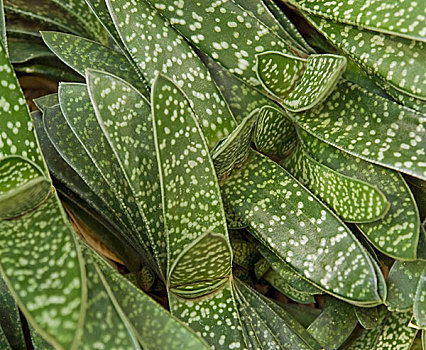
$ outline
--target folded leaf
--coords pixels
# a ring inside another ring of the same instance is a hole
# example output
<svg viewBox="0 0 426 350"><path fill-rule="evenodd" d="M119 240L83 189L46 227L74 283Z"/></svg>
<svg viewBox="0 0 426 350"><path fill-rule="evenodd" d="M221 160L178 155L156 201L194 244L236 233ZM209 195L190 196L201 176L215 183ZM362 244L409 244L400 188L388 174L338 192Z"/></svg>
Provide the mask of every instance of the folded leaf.
<svg viewBox="0 0 426 350"><path fill-rule="evenodd" d="M208 71L186 41L174 31L159 13L153 9L147 0L138 1L130 4L124 0L107 0L114 23L127 49L138 67L144 76L151 84L155 80L158 71L170 77L175 84L180 87L189 100L201 127L210 149L214 148L220 140L226 137L235 128L235 122L217 87L211 79ZM189 14L190 9L186 8L184 12ZM121 9L125 7L125 12Z"/></svg>
<svg viewBox="0 0 426 350"><path fill-rule="evenodd" d="M299 145L291 156L282 164L287 170L331 208L345 221L358 223L375 221L383 217L386 213L390 205L383 193L374 186L366 182L362 181L346 176L335 171L316 161Z"/></svg>
<svg viewBox="0 0 426 350"><path fill-rule="evenodd" d="M308 19L316 28L321 33L335 46L351 57L369 73L390 84L393 88L411 96L424 100L426 99L426 83L424 77L426 73L424 65L423 58L425 47L425 43L375 32L313 16L309 15ZM365 53L367 48L368 54Z"/></svg>
<svg viewBox="0 0 426 350"><path fill-rule="evenodd" d="M400 261L396 261L392 267L387 278L388 294L386 301L386 304L391 311L406 311L412 308L420 278L426 267L426 263L422 261L404 262Z"/></svg>
<svg viewBox="0 0 426 350"><path fill-rule="evenodd" d="M416 3L411 3L403 1L385 2L378 1L358 0L356 4L345 2L336 4L325 0L289 0L291 4L306 12L330 19L337 22L350 24L362 27L377 32L391 34L402 37L426 42L426 29L422 24L424 20L424 9Z"/></svg>
<svg viewBox="0 0 426 350"><path fill-rule="evenodd" d="M354 157L314 137L303 130L298 130L304 145L315 158L323 164L345 175L373 184L384 194L391 205L383 219L375 222L359 224L357 226L374 246L384 253L397 259L412 260L416 259L416 246L420 222L416 205L409 188L401 175L396 172Z"/></svg>
<svg viewBox="0 0 426 350"><path fill-rule="evenodd" d="M307 190L281 167L265 157L253 152L249 159L241 169L235 170L221 187L223 199L230 205L241 218L249 224L250 232L280 258L285 261L299 273L319 287L336 296L355 303L376 304L380 303L380 298L377 292L377 277L374 264L368 254L343 223L317 199L310 194Z"/></svg>
<svg viewBox="0 0 426 350"><path fill-rule="evenodd" d="M297 124L303 129L321 140L355 156L426 180L426 164L423 159L425 152L422 141L425 136L424 118L421 114L368 92L351 83L342 81L328 99L316 108L297 115Z"/></svg>

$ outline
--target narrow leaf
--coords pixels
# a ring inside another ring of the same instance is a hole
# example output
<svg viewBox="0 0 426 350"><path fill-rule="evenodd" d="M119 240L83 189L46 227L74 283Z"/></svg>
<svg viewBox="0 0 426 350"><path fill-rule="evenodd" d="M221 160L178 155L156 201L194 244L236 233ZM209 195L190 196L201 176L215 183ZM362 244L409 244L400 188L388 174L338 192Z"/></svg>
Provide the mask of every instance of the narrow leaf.
<svg viewBox="0 0 426 350"><path fill-rule="evenodd" d="M414 302L414 316L418 324L421 328L426 329L426 269L424 269L418 283L415 297Z"/></svg>
<svg viewBox="0 0 426 350"><path fill-rule="evenodd" d="M5 20L4 9L3 0L0 0L0 40L1 40L3 45L6 49L7 51L7 44L6 31Z"/></svg>
<svg viewBox="0 0 426 350"><path fill-rule="evenodd" d="M9 58L11 63L22 63L27 62L35 58L39 58L54 57L51 51L43 45L36 43L28 41L20 40L9 37L8 40Z"/></svg>

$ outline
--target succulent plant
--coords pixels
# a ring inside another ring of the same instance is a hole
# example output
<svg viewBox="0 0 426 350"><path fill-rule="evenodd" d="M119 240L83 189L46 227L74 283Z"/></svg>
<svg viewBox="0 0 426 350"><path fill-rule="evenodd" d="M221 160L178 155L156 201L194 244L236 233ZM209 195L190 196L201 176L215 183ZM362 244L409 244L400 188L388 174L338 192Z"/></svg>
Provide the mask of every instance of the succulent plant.
<svg viewBox="0 0 426 350"><path fill-rule="evenodd" d="M0 15L0 97L0 269L4 280L0 280L0 348L24 348L29 341L37 349L141 349L410 349L425 343L426 315L426 236L424 227L426 166L425 149L425 32L422 8L400 1L389 4L360 0L355 3L297 0L277 4L270 0L171 1L125 0L4 0L6 20ZM38 110L30 114L13 70L18 74L33 72L61 81L57 93L35 99ZM30 341L22 332L22 321L29 324ZM82 237L75 233L80 230L90 232ZM297 17L304 26L292 24Z"/></svg>

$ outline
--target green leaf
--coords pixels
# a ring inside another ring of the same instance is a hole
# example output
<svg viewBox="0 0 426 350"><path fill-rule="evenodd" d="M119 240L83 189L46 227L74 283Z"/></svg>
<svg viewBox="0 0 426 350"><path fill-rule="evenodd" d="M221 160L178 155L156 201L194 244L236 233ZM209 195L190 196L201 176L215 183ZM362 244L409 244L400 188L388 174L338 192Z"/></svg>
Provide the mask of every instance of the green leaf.
<svg viewBox="0 0 426 350"><path fill-rule="evenodd" d="M32 345L34 349L35 350L53 350L54 348L44 339L40 336L40 334L35 331L34 327L32 327L30 323L29 325L30 335Z"/></svg>
<svg viewBox="0 0 426 350"><path fill-rule="evenodd" d="M249 270L253 268L255 263L259 260L260 256L257 249L255 245L247 241L240 239L233 239L232 237L231 242L233 254L233 263L241 266Z"/></svg>
<svg viewBox="0 0 426 350"><path fill-rule="evenodd" d="M380 303L380 298L377 292L377 278L374 264L368 254L343 223L317 199L310 194L307 190L281 167L265 157L253 152L243 168L234 171L221 188L224 201L228 203L242 219L249 224L250 232L262 243L306 278L322 289L350 302L369 305Z"/></svg>
<svg viewBox="0 0 426 350"><path fill-rule="evenodd" d="M5 350L12 350L12 349L7 339L1 326L0 327L0 347Z"/></svg>
<svg viewBox="0 0 426 350"><path fill-rule="evenodd" d="M357 226L374 246L384 253L397 259L412 260L416 258L417 233L419 229L420 223L415 201L406 183L400 174L396 172L354 157L342 151L323 142L302 130L298 130L304 145L316 159L316 160L340 173L374 185L384 193L391 206L383 219L375 222L359 224Z"/></svg>
<svg viewBox="0 0 426 350"><path fill-rule="evenodd" d="M7 344L6 343L14 349L25 349L25 342L19 311L16 304L1 275L0 276L0 334L1 332L0 338L3 338L3 344ZM2 340L0 340L0 346L2 349L8 347L6 345L2 345Z"/></svg>
<svg viewBox="0 0 426 350"><path fill-rule="evenodd" d="M331 21L314 16L307 17L310 21L317 29L321 33L335 46L356 61L364 70L389 84L393 88L405 94L424 100L426 99L426 92L424 76L425 70L423 59L425 48L425 44L421 42L393 36L362 29L353 26ZM368 47L368 54L365 54L366 50L364 46ZM398 56L398 60L394 59Z"/></svg>
<svg viewBox="0 0 426 350"><path fill-rule="evenodd" d="M64 65L58 64L50 64L54 62L47 61L46 64L42 63L37 60L33 60L26 63L19 64L15 64L14 67L16 72L33 75L45 77L48 79L56 81L61 81L80 82L82 81L81 77L70 70ZM56 63L60 63L59 61Z"/></svg>
<svg viewBox="0 0 426 350"><path fill-rule="evenodd" d="M256 75L256 54L264 51L277 50L286 54L295 54L290 46L270 29L251 14L236 4L233 0L216 3L212 1L201 2L185 1L173 6L173 0L152 1L156 9L160 11L163 16L168 19L172 26L196 47L214 59L231 72L252 85L259 85L259 81Z"/></svg>
<svg viewBox="0 0 426 350"><path fill-rule="evenodd" d="M316 161L299 145L292 154L282 165L303 184L309 188L313 193L331 208L346 222L355 222L359 223L375 221L383 217L389 209L390 205L383 193L376 187L366 182L362 181L346 176L335 171Z"/></svg>
<svg viewBox="0 0 426 350"><path fill-rule="evenodd" d="M252 133L260 110L254 110L245 118L241 122L224 141L221 142L213 151L212 158L214 163L216 174L219 180L227 177L231 173L232 169L241 165L249 155L252 138Z"/></svg>
<svg viewBox="0 0 426 350"><path fill-rule="evenodd" d="M169 76L182 90L190 101L208 144L209 150L213 148L235 128L235 122L217 87L212 80L207 69L186 41L180 36L165 22L163 17L149 5L147 0L138 1L129 5L125 0L107 0L111 15L125 45L139 69L147 80L152 83L158 72ZM125 7L125 12L121 9ZM189 7L186 11L190 11Z"/></svg>
<svg viewBox="0 0 426 350"><path fill-rule="evenodd" d="M369 308L355 307L354 305L354 308L355 314L360 324L366 329L372 329L378 326L380 320L379 315L378 308Z"/></svg>
<svg viewBox="0 0 426 350"><path fill-rule="evenodd" d="M42 32L43 40L53 53L66 64L81 75L85 77L85 71L87 68L103 70L118 76L122 78L140 90L140 92L149 97L147 85L125 56L111 49L96 42L80 37L69 34L57 32L46 32Z"/></svg>
<svg viewBox="0 0 426 350"><path fill-rule="evenodd" d="M415 296L414 305L413 310L414 308L414 316L417 322L417 325L426 330L426 269L424 269L420 278L417 286L417 290Z"/></svg>
<svg viewBox="0 0 426 350"><path fill-rule="evenodd" d="M1 40L3 45L6 49L7 51L7 44L6 31L5 22L4 9L3 0L0 0L0 40Z"/></svg>
<svg viewBox="0 0 426 350"><path fill-rule="evenodd" d="M79 252L74 239L71 227L66 222L66 218L59 201L55 195L51 195L37 210L13 220L0 221L0 241L1 271L5 277L6 283L24 314L29 321L43 337L58 348L69 348L78 341L78 329L81 324L83 315L82 311L85 303L85 277L81 269Z"/></svg>
<svg viewBox="0 0 426 350"><path fill-rule="evenodd" d="M9 54L9 58L11 63L22 63L27 62L35 58L55 57L50 50L43 45L28 41L19 40L9 37L8 42Z"/></svg>
<svg viewBox="0 0 426 350"><path fill-rule="evenodd" d="M350 24L371 30L377 32L395 35L402 37L426 42L426 30L422 23L424 23L424 9L416 3L410 3L403 1L396 1L388 3L384 3L380 1L359 0L355 3L344 2L338 3L334 3L324 0L290 0L289 2L300 9L309 13L333 20L335 22Z"/></svg>
<svg viewBox="0 0 426 350"><path fill-rule="evenodd" d="M163 209L168 253L168 280L175 293L179 293L179 286L188 284L221 280L231 272L231 251L223 208L212 160L209 155L207 144L189 103L182 91L168 79L159 74L153 85L152 98L154 137L159 167ZM201 284L198 289L204 289Z"/></svg>
<svg viewBox="0 0 426 350"><path fill-rule="evenodd" d="M89 92L99 124L106 138L123 170L134 195L138 208L145 214L150 235L150 240L154 252L159 260L161 269L164 273L166 269L166 239L164 231L164 223L161 205L161 194L155 146L153 136L151 110L149 102L134 88L126 82L111 74L92 70L87 70L87 81Z"/></svg>
<svg viewBox="0 0 426 350"><path fill-rule="evenodd" d="M376 350L390 350L397 349L406 350L410 349L411 345L415 338L418 330L408 326L411 317L411 313L388 312L381 316L382 321L375 329L369 330L364 330L358 338L349 346L348 350L363 350L367 349Z"/></svg>
<svg viewBox="0 0 426 350"><path fill-rule="evenodd" d="M285 108L291 111L298 112L310 109L327 98L333 90L346 67L346 58L342 56L328 54L316 55L310 55L307 60L277 52L267 52L256 55L257 63L257 72L260 80L265 88L277 97Z"/></svg>
<svg viewBox="0 0 426 350"><path fill-rule="evenodd" d="M260 110L253 133L253 141L257 150L262 153L279 157L286 156L296 143L296 136L294 124L285 113L284 111L272 106L263 106Z"/></svg>
<svg viewBox="0 0 426 350"><path fill-rule="evenodd" d="M39 21L47 23L48 25L52 25L63 31L72 33L78 35L88 35L82 24L78 22L74 16L50 0L35 0L30 2L25 0L6 0L4 5L6 12L18 15L32 21Z"/></svg>
<svg viewBox="0 0 426 350"><path fill-rule="evenodd" d="M407 311L412 308L419 280L426 267L426 263L422 261L404 262L400 261L396 261L392 267L387 278L388 294L386 301L386 304L391 311Z"/></svg>
<svg viewBox="0 0 426 350"><path fill-rule="evenodd" d="M51 184L49 179L45 177L41 170L33 163L22 157L10 156L0 160L0 220L9 219L16 217L30 211L42 203L49 195L51 191Z"/></svg>
<svg viewBox="0 0 426 350"><path fill-rule="evenodd" d="M303 129L321 140L330 144L344 151L362 159L421 178L426 180L426 163L421 160L425 152L421 142L425 136L424 118L421 114L368 92L353 84L343 81L337 87L334 93L323 103L314 109L297 115L297 123Z"/></svg>
<svg viewBox="0 0 426 350"><path fill-rule="evenodd" d="M353 308L351 305L333 298L328 298L320 315L311 323L307 329L310 334L326 349L334 350L339 348L348 338L356 326L358 321Z"/></svg>
<svg viewBox="0 0 426 350"><path fill-rule="evenodd" d="M291 303L284 303L286 304L279 303L279 305L297 321L304 327L306 328L318 317L322 310L317 308L313 308L310 306Z"/></svg>

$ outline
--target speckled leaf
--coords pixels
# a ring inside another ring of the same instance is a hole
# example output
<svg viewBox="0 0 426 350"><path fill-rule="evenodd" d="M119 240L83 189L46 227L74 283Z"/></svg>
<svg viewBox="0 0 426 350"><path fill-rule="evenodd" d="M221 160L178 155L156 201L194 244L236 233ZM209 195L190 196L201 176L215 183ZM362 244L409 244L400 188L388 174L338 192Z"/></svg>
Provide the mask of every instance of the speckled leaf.
<svg viewBox="0 0 426 350"><path fill-rule="evenodd" d="M414 306L413 308L414 312L414 316L416 320L418 326L426 330L426 267L423 271L418 283L414 301Z"/></svg>
<svg viewBox="0 0 426 350"><path fill-rule="evenodd" d="M319 345L300 324L295 320L279 306L240 281L236 280L234 285L237 303L241 316L246 318L246 326L249 321L255 333L250 336L257 338L261 349L320 349Z"/></svg>
<svg viewBox="0 0 426 350"><path fill-rule="evenodd" d="M273 52L264 52L256 55L257 75L264 88L269 92L281 100L284 100L289 93L296 87L302 77L307 66L307 59L287 54L271 51Z"/></svg>
<svg viewBox="0 0 426 350"><path fill-rule="evenodd" d="M289 2L293 5L304 11L330 19L336 22L346 23L358 26L378 32L385 33L426 42L426 29L424 25L425 15L424 6L416 2L408 2L400 0L389 2L385 2L377 0L358 0L354 3L341 1L342 2L332 2L324 0L290 0Z"/></svg>
<svg viewBox="0 0 426 350"><path fill-rule="evenodd" d="M235 128L235 122L219 90L212 80L207 69L186 41L174 31L159 13L153 9L147 0L128 3L124 0L107 0L108 5L115 24L126 47L145 78L152 84L158 71L170 77L182 90L189 100L201 127L210 150L216 146L219 141L227 136ZM126 11L120 10L126 5ZM191 11L187 7L185 11Z"/></svg>
<svg viewBox="0 0 426 350"><path fill-rule="evenodd" d="M339 348L351 334L358 322L352 305L343 302L334 298L328 298L320 315L311 323L307 329L310 334L326 349L334 350Z"/></svg>
<svg viewBox="0 0 426 350"><path fill-rule="evenodd" d="M380 303L380 298L377 292L377 278L375 268L368 254L346 226L327 208L281 167L265 157L253 152L244 167L234 172L221 187L223 199L231 205L237 214L247 221L252 234L299 273L326 291L351 302L370 305Z"/></svg>
<svg viewBox="0 0 426 350"><path fill-rule="evenodd" d="M284 111L272 106L263 106L260 110L253 133L253 141L257 150L262 153L279 157L285 156L294 146L296 142L296 135L294 125Z"/></svg>
<svg viewBox="0 0 426 350"><path fill-rule="evenodd" d="M342 56L328 54L318 55L310 55L307 60L278 52L268 52L257 55L257 72L263 86L270 92L280 99L282 104L286 109L297 112L309 109L326 99L335 87L341 75L346 67L346 58Z"/></svg>
<svg viewBox="0 0 426 350"><path fill-rule="evenodd" d="M10 156L0 160L0 220L13 218L21 215L35 208L43 202L48 196L51 191L51 184L49 179L45 177L41 170L33 163L22 157L14 156Z"/></svg>
<svg viewBox="0 0 426 350"><path fill-rule="evenodd" d="M107 287L104 283L99 271L86 247L83 251L87 280L87 287L88 299L86 308L86 312L81 340L78 348L88 350L96 348L101 349L133 349L137 350L141 349L138 343L131 327L122 310L116 305L116 301L112 299L108 292Z"/></svg>
<svg viewBox="0 0 426 350"><path fill-rule="evenodd" d="M260 85L256 73L255 54L266 51L277 50L286 54L294 54L291 47L270 29L248 12L231 0L227 1L212 1L196 2L187 0L174 5L173 0L162 0L153 2L155 6L182 35L196 47L217 61L231 72L244 80L254 85Z"/></svg>
<svg viewBox="0 0 426 350"><path fill-rule="evenodd" d="M383 217L386 213L390 205L383 193L373 185L341 174L314 160L301 146L298 146L292 154L282 165L303 184L309 188L313 193L331 208L346 222L355 222L359 223L375 221Z"/></svg>
<svg viewBox="0 0 426 350"><path fill-rule="evenodd" d="M160 74L155 81L152 90L152 98L154 137L159 167L165 225L168 248L168 277L173 288L182 284L195 283L222 279L229 274L231 266L231 249L228 237L225 218L217 180L206 142L188 101L181 90L168 79Z"/></svg>
<svg viewBox="0 0 426 350"><path fill-rule="evenodd" d="M58 94L62 112L72 130L85 149L87 153L119 201L121 209L129 219L130 226L134 234L133 239L150 251L146 243L150 241L144 216L137 206L134 195L124 174L123 170L97 121L86 86L82 84L67 84L60 85Z"/></svg>
<svg viewBox="0 0 426 350"><path fill-rule="evenodd" d="M244 240L240 239L231 239L231 242L233 254L233 262L247 269L252 269L255 263L259 260L260 256L254 244Z"/></svg>
<svg viewBox="0 0 426 350"><path fill-rule="evenodd" d="M423 160L425 152L422 142L425 137L425 120L424 116L414 111L370 93L348 82L342 81L337 87L334 93L323 103L314 109L297 115L297 122L300 127L322 140L344 151L371 162L400 171L419 178L426 179L426 164Z"/></svg>
<svg viewBox="0 0 426 350"><path fill-rule="evenodd" d="M370 223L359 224L357 225L362 232L375 247L384 253L395 258L406 260L412 260L416 258L417 233L419 229L420 223L419 216L416 204L408 187L401 175L394 171L368 162L348 154L323 142L302 130L298 131L303 141L304 145L315 158L323 164L343 174L375 185L379 190L383 192L391 205L387 213L382 220Z"/></svg>
<svg viewBox="0 0 426 350"><path fill-rule="evenodd" d="M314 16L308 16L311 22L330 42L352 58L369 73L390 84L393 88L411 96L426 100L426 71L423 59L425 50L425 43L388 35L358 28L353 26L334 22ZM368 49L368 54L366 51L365 44Z"/></svg>
<svg viewBox="0 0 426 350"><path fill-rule="evenodd" d="M54 57L51 51L43 45L33 42L15 39L9 37L8 41L9 57L11 63L21 63L29 61L35 58Z"/></svg>
<svg viewBox="0 0 426 350"><path fill-rule="evenodd" d="M266 260L273 270L274 270L280 275L282 280L288 284L290 284L292 288L300 292L312 295L319 294L323 294L320 290L314 286L286 263L280 259L273 253L266 248L265 246L259 245L258 248L259 251Z"/></svg>
<svg viewBox="0 0 426 350"><path fill-rule="evenodd" d="M366 329L373 329L379 325L380 319L379 315L378 308L366 308L358 307L354 306L354 308L355 314L360 324Z"/></svg>
<svg viewBox="0 0 426 350"><path fill-rule="evenodd" d="M223 287L203 298L195 299L183 299L173 294L169 294L170 309L172 314L181 320L190 327L209 344L211 349L221 350L228 349L244 349L246 346L239 315L237 310L231 283L229 279Z"/></svg>
<svg viewBox="0 0 426 350"><path fill-rule="evenodd" d="M33 327L29 323L29 327L31 342L34 349L35 350L54 350L54 349L46 340L41 337L39 333L37 333Z"/></svg>
<svg viewBox="0 0 426 350"><path fill-rule="evenodd" d="M12 349L9 343L1 326L0 327L0 347L5 350L12 350Z"/></svg>
<svg viewBox="0 0 426 350"><path fill-rule="evenodd" d="M37 145L37 140L30 120L28 107L26 101L20 88L12 67L7 58L6 52L0 42L0 72L2 76L2 84L0 84L0 128L1 132L0 137L0 159L9 156L21 156L26 158L37 165L46 176L48 172Z"/></svg>
<svg viewBox="0 0 426 350"><path fill-rule="evenodd" d="M159 258L161 270L165 273L166 267L166 240L164 234L164 225L161 204L161 192L159 184L158 166L152 128L151 108L149 102L134 88L126 82L111 74L92 70L87 70L87 82L90 96L100 125L109 143L124 171L128 182L134 194L138 206L145 215L150 234L151 244L155 253Z"/></svg>
<svg viewBox="0 0 426 350"><path fill-rule="evenodd" d="M31 20L45 22L56 27L61 30L79 35L88 35L82 24L78 22L74 16L56 4L49 0L34 0L30 1L24 0L7 0L4 2L5 10L9 13L15 14Z"/></svg>
<svg viewBox="0 0 426 350"><path fill-rule="evenodd" d="M18 308L13 297L7 287L4 281L2 276L0 274L0 333L3 332L3 336L8 344L14 349L25 349L25 342L24 335ZM0 339L0 348L4 349L1 341Z"/></svg>
<svg viewBox="0 0 426 350"><path fill-rule="evenodd" d="M245 161L248 156L252 139L252 132L260 110L254 110L245 118L241 122L224 141L221 142L213 151L212 157L217 177L220 180L228 176L233 168L240 166Z"/></svg>
<svg viewBox="0 0 426 350"><path fill-rule="evenodd" d="M42 32L43 39L46 44L54 53L61 60L75 71L84 76L87 68L103 70L118 76L122 78L137 88L148 97L148 91L143 79L133 67L126 57L119 53L109 48L98 43L85 38L59 32L46 32Z"/></svg>
<svg viewBox="0 0 426 350"><path fill-rule="evenodd" d="M80 266L80 260L71 228L68 224L58 198L53 194L37 210L13 220L0 221L0 246L1 268L7 283L25 316L42 335L58 348L69 348L78 341L77 331L83 314L81 310L85 302L84 281ZM45 263L50 260L50 264Z"/></svg>
<svg viewBox="0 0 426 350"><path fill-rule="evenodd" d="M227 225L229 229L242 229L247 227L247 224L242 221L241 219L234 211L230 206L223 202L225 214L227 222Z"/></svg>
<svg viewBox="0 0 426 350"><path fill-rule="evenodd" d="M396 261L392 267L387 278L388 294L386 301L386 304L391 311L406 311L412 308L417 287L420 277L425 269L426 267L426 263L422 261L404 262L400 261Z"/></svg>

